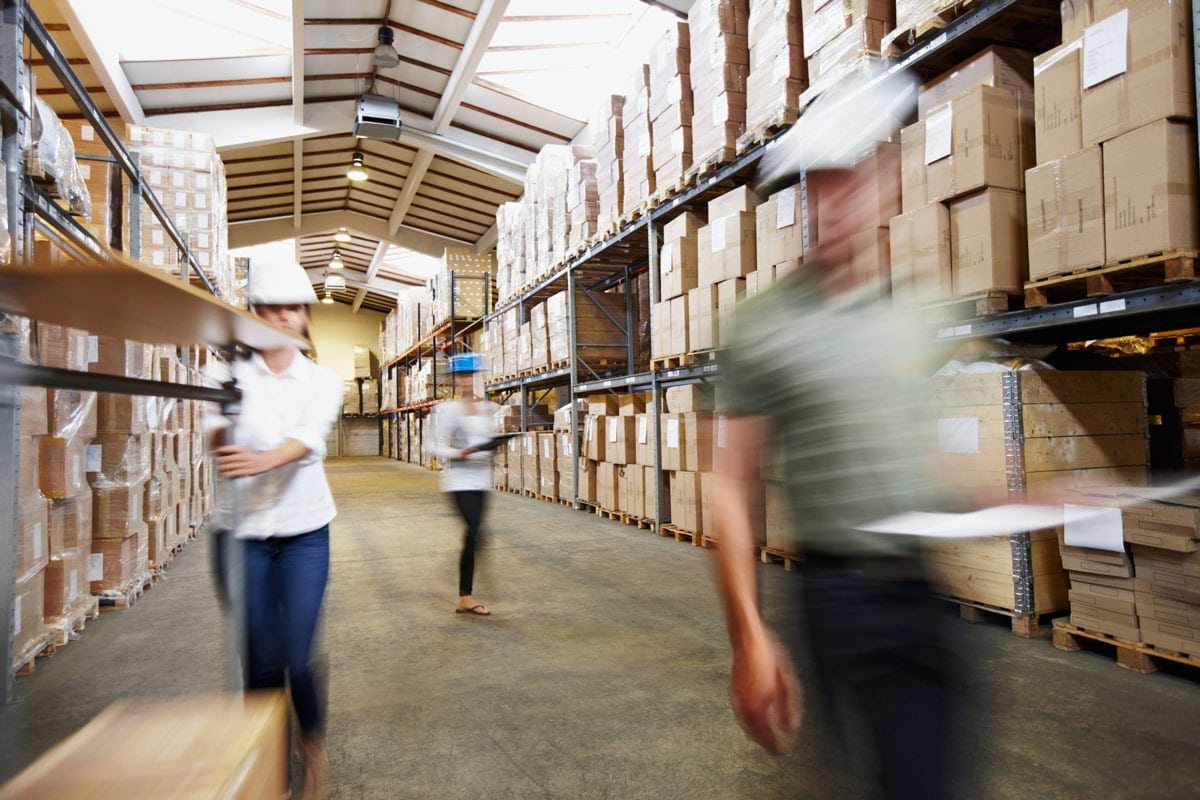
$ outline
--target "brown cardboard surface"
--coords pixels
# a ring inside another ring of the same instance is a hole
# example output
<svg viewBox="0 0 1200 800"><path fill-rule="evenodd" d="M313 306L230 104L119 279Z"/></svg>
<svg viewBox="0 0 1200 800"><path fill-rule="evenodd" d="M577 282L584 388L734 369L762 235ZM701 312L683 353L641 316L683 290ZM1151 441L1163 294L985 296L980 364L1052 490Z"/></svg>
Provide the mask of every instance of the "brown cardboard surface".
<svg viewBox="0 0 1200 800"><path fill-rule="evenodd" d="M1016 98L1008 89L985 86L978 86L955 98L952 104L952 196L962 195L981 188L990 187L1024 190L1024 170L1031 165L1023 150L1021 111Z"/></svg>
<svg viewBox="0 0 1200 800"><path fill-rule="evenodd" d="M1028 171L1026 177L1027 232L1029 252L1029 271L1031 280L1104 264L1105 260L1103 181L1100 148L1090 147L1066 157L1048 162Z"/></svg>
<svg viewBox="0 0 1200 800"><path fill-rule="evenodd" d="M1023 193L999 189L988 189L950 203L950 220L952 251L952 278L955 296L965 296L978 292L999 289L1015 292L1021 291L1028 274L1025 222L1025 203Z"/></svg>
<svg viewBox="0 0 1200 800"><path fill-rule="evenodd" d="M1005 88L1015 96L1025 119L1031 119L1034 112L1033 83L1033 54L1028 52L1009 47L991 46L938 77L921 86L918 96L918 115L923 120L931 110L980 85Z"/></svg>
<svg viewBox="0 0 1200 800"><path fill-rule="evenodd" d="M1143 642L1166 650L1193 655L1200 654L1200 630L1194 627L1175 624L1154 619L1139 618Z"/></svg>
<svg viewBox="0 0 1200 800"><path fill-rule="evenodd" d="M1163 0L1133 0L1128 6L1127 72L1083 90L1081 110L1084 144L1100 144L1161 118L1195 118L1195 87L1193 82L1190 32L1192 27L1190 4ZM1098 15L1096 25L1103 25L1108 14ZM1085 47L1084 62L1088 55Z"/></svg>
<svg viewBox="0 0 1200 800"><path fill-rule="evenodd" d="M901 145L896 142L878 142L861 168L870 171L871 177L862 191L855 195L855 202L869 210L862 221L864 228L888 227L891 219L901 213ZM827 227L838 219L837 211L828 207L834 186L828 185L830 173L815 173L809 179L808 187L811 207L815 197L816 215L815 226L810 219L810 228L816 228L816 242L827 236Z"/></svg>
<svg viewBox="0 0 1200 800"><path fill-rule="evenodd" d="M1196 140L1194 124L1160 120L1105 142L1103 149L1105 241L1108 262L1132 258L1175 248L1192 248L1200 244L1200 229L1197 224L1196 173Z"/></svg>
<svg viewBox="0 0 1200 800"><path fill-rule="evenodd" d="M802 257L804 253L803 229L798 186L792 186L775 193L756 209L756 264L759 271L792 259ZM811 209L818 214L819 209Z"/></svg>
<svg viewBox="0 0 1200 800"><path fill-rule="evenodd" d="M1081 66L1082 40L1078 38L1034 58L1033 73L1036 164L1040 164L1078 152L1083 146L1081 105L1082 99Z"/></svg>
<svg viewBox="0 0 1200 800"><path fill-rule="evenodd" d="M890 256L892 289L894 302L902 308L926 302L948 299L953 296L951 232L949 207L941 203L933 203L891 219L890 228Z"/></svg>

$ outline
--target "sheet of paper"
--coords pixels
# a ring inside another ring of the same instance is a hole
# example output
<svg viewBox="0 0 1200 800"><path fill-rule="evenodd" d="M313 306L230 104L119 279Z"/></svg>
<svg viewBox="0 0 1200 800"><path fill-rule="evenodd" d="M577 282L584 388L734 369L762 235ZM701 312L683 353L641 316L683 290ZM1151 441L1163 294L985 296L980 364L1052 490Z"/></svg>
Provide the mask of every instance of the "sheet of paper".
<svg viewBox="0 0 1200 800"><path fill-rule="evenodd" d="M777 205L776 228L781 229L795 225L796 219L796 192L795 187L788 187L777 194Z"/></svg>
<svg viewBox="0 0 1200 800"><path fill-rule="evenodd" d="M979 433L979 419L975 417L964 417L960 418L941 418L937 420L938 452L950 454L972 454L980 452Z"/></svg>
<svg viewBox="0 0 1200 800"><path fill-rule="evenodd" d="M1122 10L1085 29L1083 49L1083 87L1089 88L1109 79L1125 73L1127 69L1128 45L1128 8Z"/></svg>
<svg viewBox="0 0 1200 800"><path fill-rule="evenodd" d="M1065 504L1064 509L1064 540L1067 545L1092 548L1125 553L1121 510L1117 508Z"/></svg>
<svg viewBox="0 0 1200 800"><path fill-rule="evenodd" d="M928 115L925 122L925 163L930 164L950 156L952 151L952 115L950 106L946 106L941 109Z"/></svg>

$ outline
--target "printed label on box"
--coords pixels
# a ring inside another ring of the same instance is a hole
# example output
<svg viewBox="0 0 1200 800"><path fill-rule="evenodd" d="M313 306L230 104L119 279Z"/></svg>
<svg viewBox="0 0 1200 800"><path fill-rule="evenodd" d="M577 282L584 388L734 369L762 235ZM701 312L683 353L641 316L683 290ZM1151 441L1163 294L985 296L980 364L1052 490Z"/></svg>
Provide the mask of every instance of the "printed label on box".
<svg viewBox="0 0 1200 800"><path fill-rule="evenodd" d="M618 419L610 417L607 420L607 438L609 442L616 443L618 436Z"/></svg>
<svg viewBox="0 0 1200 800"><path fill-rule="evenodd" d="M795 225L796 219L796 192L795 187L790 187L780 192L777 196L777 207L776 228L781 229Z"/></svg>
<svg viewBox="0 0 1200 800"><path fill-rule="evenodd" d="M717 417L717 425L716 446L723 449L726 445L726 426L727 418L723 415Z"/></svg>
<svg viewBox="0 0 1200 800"><path fill-rule="evenodd" d="M974 416L964 418L940 418L937 422L938 452L950 454L971 454L980 452L979 437L979 419Z"/></svg>
<svg viewBox="0 0 1200 800"><path fill-rule="evenodd" d="M710 225L711 243L711 253L718 253L726 249L727 241L725 223L725 217L714 222Z"/></svg>
<svg viewBox="0 0 1200 800"><path fill-rule="evenodd" d="M22 605L23 597L17 594L14 598L14 603L13 608L14 612L13 629L13 636L16 637L21 633L22 621Z"/></svg>
<svg viewBox="0 0 1200 800"><path fill-rule="evenodd" d="M79 174L82 179L86 181L91 179L91 165L87 163L81 163L77 165Z"/></svg>
<svg viewBox="0 0 1200 800"><path fill-rule="evenodd" d="M34 560L38 560L42 558L43 553L42 536L42 522L36 522L33 527L33 556Z"/></svg>
<svg viewBox="0 0 1200 800"><path fill-rule="evenodd" d="M98 345L98 336L91 335L87 337L87 362L90 364L99 362Z"/></svg>
<svg viewBox="0 0 1200 800"><path fill-rule="evenodd" d="M667 420L667 431L666 444L668 448L679 449L679 421L674 419Z"/></svg>
<svg viewBox="0 0 1200 800"><path fill-rule="evenodd" d="M714 127L720 127L724 124L727 114L727 110L719 97L713 104L712 109L712 122Z"/></svg>
<svg viewBox="0 0 1200 800"><path fill-rule="evenodd" d="M89 555L88 568L88 581L98 581L103 579L104 557L102 553L93 553Z"/></svg>
<svg viewBox="0 0 1200 800"><path fill-rule="evenodd" d="M68 575L68 584L69 596L72 598L78 596L78 586L77 581L78 577L76 569L71 569Z"/></svg>
<svg viewBox="0 0 1200 800"><path fill-rule="evenodd" d="M1117 13L1085 29L1083 55L1084 59L1083 72L1083 87L1088 88L1127 71L1128 9L1123 9Z"/></svg>
<svg viewBox="0 0 1200 800"><path fill-rule="evenodd" d="M90 444L86 446L85 455L85 472L100 472L102 461L102 445L98 444Z"/></svg>
<svg viewBox="0 0 1200 800"><path fill-rule="evenodd" d="M85 123L80 126L80 138L84 141L94 141L95 137L94 132L94 128L90 125Z"/></svg>
<svg viewBox="0 0 1200 800"><path fill-rule="evenodd" d="M669 242L663 245L660 255L660 262L663 274L669 274L673 272L673 242Z"/></svg>
<svg viewBox="0 0 1200 800"><path fill-rule="evenodd" d="M644 445L648 443L648 438L649 418L642 416L638 422L638 443Z"/></svg>
<svg viewBox="0 0 1200 800"><path fill-rule="evenodd" d="M931 164L939 160L950 156L952 151L952 115L950 106L946 106L939 111L927 116L925 124L925 164Z"/></svg>
<svg viewBox="0 0 1200 800"><path fill-rule="evenodd" d="M1120 508L1112 508L1064 504L1064 540L1067 545L1124 553L1122 514Z"/></svg>
<svg viewBox="0 0 1200 800"><path fill-rule="evenodd" d="M553 443L551 439L546 439L543 444L543 456L547 458L552 457L554 453Z"/></svg>

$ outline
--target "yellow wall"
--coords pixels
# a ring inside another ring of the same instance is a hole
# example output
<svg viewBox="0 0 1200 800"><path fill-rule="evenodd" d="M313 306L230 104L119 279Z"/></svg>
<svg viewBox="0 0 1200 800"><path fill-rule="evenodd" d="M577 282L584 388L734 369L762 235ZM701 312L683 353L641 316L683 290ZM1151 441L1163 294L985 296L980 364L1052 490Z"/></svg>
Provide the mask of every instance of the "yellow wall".
<svg viewBox="0 0 1200 800"><path fill-rule="evenodd" d="M311 306L310 334L317 351L319 363L332 369L345 380L353 379L353 349L355 345L365 345L374 355L377 362L379 354L379 330L385 315L377 312L361 309L354 314L349 306L343 303L327 305L317 303Z"/></svg>

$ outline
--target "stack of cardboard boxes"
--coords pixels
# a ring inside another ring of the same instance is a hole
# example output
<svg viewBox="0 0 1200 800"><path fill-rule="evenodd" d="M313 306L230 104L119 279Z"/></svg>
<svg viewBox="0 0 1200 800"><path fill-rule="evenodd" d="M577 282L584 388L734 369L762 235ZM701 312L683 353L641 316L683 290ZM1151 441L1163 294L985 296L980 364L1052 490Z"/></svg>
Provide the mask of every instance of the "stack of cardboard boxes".
<svg viewBox="0 0 1200 800"><path fill-rule="evenodd" d="M624 207L624 157L625 137L623 120L624 108L624 97L620 95L608 95L594 117L595 132L594 145L596 157L597 204L597 228L603 233L622 218Z"/></svg>
<svg viewBox="0 0 1200 800"><path fill-rule="evenodd" d="M524 273L525 265L524 251L525 239L523 235L524 225L524 204L519 200L511 202L499 204L497 208L496 285L498 297L507 299L517 294L526 281Z"/></svg>
<svg viewBox="0 0 1200 800"><path fill-rule="evenodd" d="M668 388L664 394L666 410L661 419L662 436L660 447L661 467L670 475L664 479L669 486L671 524L685 531L700 535L712 535L711 508L715 449L717 441L717 423L712 414L714 399L712 387L707 385L684 385Z"/></svg>
<svg viewBox="0 0 1200 800"><path fill-rule="evenodd" d="M690 351L688 296L691 291L697 288L699 231L705 220L690 212L685 212L663 226L663 242L659 256L659 287L661 300L655 305L651 336L651 354L654 359L679 355Z"/></svg>
<svg viewBox="0 0 1200 800"><path fill-rule="evenodd" d="M1028 172L1028 195L1030 279L1034 280L1174 249L1195 247L1200 240L1196 211L1195 99L1188 5L1164 0L1108 2L1063 2L1063 44L1036 59L1034 80L1037 130L1037 166Z"/></svg>
<svg viewBox="0 0 1200 800"><path fill-rule="evenodd" d="M922 87L918 99L919 121L901 131L902 191L902 217L891 226L902 235L902 247L893 244L892 267L895 293L900 303L935 301L995 291L1014 293L1022 291L1028 273L1025 222L1024 173L1034 158L1032 56L1020 51L992 47ZM949 239L949 260L943 260Z"/></svg>
<svg viewBox="0 0 1200 800"><path fill-rule="evenodd" d="M622 119L624 138L622 157L624 189L622 203L624 213L629 214L654 193L656 186L653 159L654 145L650 113L650 65L644 64L636 67L630 77L624 100Z"/></svg>
<svg viewBox="0 0 1200 800"><path fill-rule="evenodd" d="M883 38L894 28L896 8L895 0L851 0L841 3L830 0L802 0L803 44L810 90L815 93L824 92L855 69L874 60L881 51Z"/></svg>
<svg viewBox="0 0 1200 800"><path fill-rule="evenodd" d="M746 116L746 93L749 74L749 0L697 0L688 12L691 48L690 66L694 105L692 129L694 169L702 169L711 163L728 161L734 156L737 140L745 130Z"/></svg>
<svg viewBox="0 0 1200 800"><path fill-rule="evenodd" d="M452 313L456 319L477 319L490 311L494 292L496 259L491 253L476 253L473 249L464 247L447 248L444 251L438 270L430 280L430 292L433 298L433 323L435 327L449 320Z"/></svg>
<svg viewBox="0 0 1200 800"><path fill-rule="evenodd" d="M700 351L728 344L734 304L746 293L747 277L757 270L757 208L762 201L752 190L744 185L714 199L708 203L708 224L698 229L697 286L688 292L687 310L689 331L687 342L690 351ZM671 325L678 325L678 321L672 318Z"/></svg>
<svg viewBox="0 0 1200 800"><path fill-rule="evenodd" d="M599 208L597 175L598 171L598 163L596 158L581 158L572 163L567 188L567 213L569 228L567 252L574 253L584 248L596 236Z"/></svg>
<svg viewBox="0 0 1200 800"><path fill-rule="evenodd" d="M807 87L807 66L803 50L802 3L798 0L749 0L749 45L750 71L746 88L746 123L748 132L761 134L771 127L792 122L798 113L801 95Z"/></svg>
<svg viewBox="0 0 1200 800"><path fill-rule="evenodd" d="M652 157L656 188L661 189L677 185L692 162L692 136L693 96L690 72L690 42L687 22L671 23L667 32L656 44L651 56L649 111L651 122Z"/></svg>

